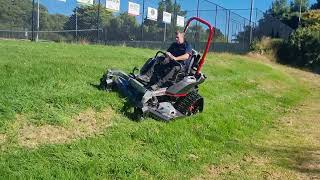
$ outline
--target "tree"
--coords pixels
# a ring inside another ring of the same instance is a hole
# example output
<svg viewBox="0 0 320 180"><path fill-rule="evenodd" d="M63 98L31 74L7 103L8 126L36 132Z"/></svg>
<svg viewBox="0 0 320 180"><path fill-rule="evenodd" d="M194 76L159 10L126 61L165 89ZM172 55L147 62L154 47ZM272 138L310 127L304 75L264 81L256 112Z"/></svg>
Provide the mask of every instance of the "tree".
<svg viewBox="0 0 320 180"><path fill-rule="evenodd" d="M309 0L293 0L291 3L290 8L292 13L293 12L300 12L300 5L301 7L302 12L304 12L308 10L309 4Z"/></svg>
<svg viewBox="0 0 320 180"><path fill-rule="evenodd" d="M97 36L97 32L96 31L92 31L92 29L97 29L98 25L98 21L100 27L103 27L109 24L112 17L112 13L103 8L100 8L100 12L99 21L98 20L98 9L99 9L98 5L91 5L89 6L82 6L74 9L72 14L64 25L64 29L67 30L76 30L76 28L79 30L88 30L86 31L74 32L71 34L75 37L76 35L78 39L80 36L80 39L91 41L95 41Z"/></svg>
<svg viewBox="0 0 320 180"><path fill-rule="evenodd" d="M106 25L107 33L113 36L108 36L108 40L123 40L121 41L128 40L137 40L139 36L139 27L135 17L133 16L131 16L126 13L123 13L118 16L113 18L110 21L110 23L107 27Z"/></svg>
<svg viewBox="0 0 320 180"><path fill-rule="evenodd" d="M289 8L287 4L287 0L275 0L272 4L272 6L270 10L268 11L271 15L280 19L282 19L289 14L290 9Z"/></svg>
<svg viewBox="0 0 320 180"><path fill-rule="evenodd" d="M97 27L98 17L98 5L93 5L91 6L82 6L77 8L73 10L73 14L69 17L68 21L65 23L64 28L66 30L74 30L76 25L77 24L77 28L80 29L93 29ZM107 25L112 16L111 12L110 12L103 8L100 8L100 17L99 22L102 26ZM77 19L77 23L76 22Z"/></svg>
<svg viewBox="0 0 320 180"><path fill-rule="evenodd" d="M20 30L31 29L31 22L32 6L32 2L29 0L18 0L12 1L4 0L0 0L0 5L1 3L0 10L0 27L1 29Z"/></svg>
<svg viewBox="0 0 320 180"><path fill-rule="evenodd" d="M317 0L317 2L311 6L311 9L320 9L320 0Z"/></svg>
<svg viewBox="0 0 320 180"><path fill-rule="evenodd" d="M19 30L31 30L32 12L32 0L16 0L8 2L7 0L0 0L0 29ZM63 15L55 14L49 14L47 8L41 4L40 5L40 30L62 30L63 25L66 21L67 17Z"/></svg>
<svg viewBox="0 0 320 180"><path fill-rule="evenodd" d="M304 12L308 10L309 4L309 0L295 0L291 1L290 7L287 3L287 0L275 0L272 4L271 10L270 8L267 12L268 16L269 15L277 18L290 27L294 29L297 29L299 26L299 22L300 4L302 12Z"/></svg>

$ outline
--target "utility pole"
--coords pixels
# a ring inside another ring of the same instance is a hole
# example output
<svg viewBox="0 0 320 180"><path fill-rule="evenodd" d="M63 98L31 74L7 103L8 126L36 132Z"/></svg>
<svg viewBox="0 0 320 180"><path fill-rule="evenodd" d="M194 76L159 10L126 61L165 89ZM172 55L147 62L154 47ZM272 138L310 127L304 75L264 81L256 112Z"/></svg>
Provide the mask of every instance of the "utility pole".
<svg viewBox="0 0 320 180"><path fill-rule="evenodd" d="M252 21L252 17L254 4L254 0L251 0L250 16L250 40L249 40L251 45L253 37L253 30L252 23L253 25Z"/></svg>
<svg viewBox="0 0 320 180"><path fill-rule="evenodd" d="M39 14L40 15L39 9L40 10L39 6L40 2L40 0L37 0L37 29L36 38L36 42L38 42L39 38L39 29L40 21L39 23L40 18Z"/></svg>

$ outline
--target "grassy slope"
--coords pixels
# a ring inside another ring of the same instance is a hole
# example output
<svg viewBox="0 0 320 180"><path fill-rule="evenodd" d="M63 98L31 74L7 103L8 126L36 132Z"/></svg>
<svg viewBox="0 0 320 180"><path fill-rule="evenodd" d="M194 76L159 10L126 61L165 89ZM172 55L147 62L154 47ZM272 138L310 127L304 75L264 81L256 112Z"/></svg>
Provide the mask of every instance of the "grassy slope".
<svg viewBox="0 0 320 180"><path fill-rule="evenodd" d="M134 66L139 66L149 57L153 55L154 51L141 49L99 46L90 46L42 43L36 44L26 42L0 41L0 124L1 132L8 133L8 128L15 120L16 114L22 114L31 122L39 125L48 123L62 125L69 122L70 117L91 107L99 111L110 106L120 114L114 119L115 125L105 130L104 135L79 140L69 144L55 145L44 145L37 149L32 150L16 146L10 146L0 154L0 174L5 177L14 176L53 178L60 178L89 177L94 178L105 177L122 178L126 177L163 178L174 178L192 177L200 173L203 167L208 164L218 164L227 155L240 158L247 151L243 142L254 137L258 131L266 131L272 125L272 121L309 94L305 86L284 72L275 70L268 66L249 61L245 57L228 55L210 55L203 71L210 78L200 87L200 92L205 98L205 109L204 113L167 124L153 120L149 120L139 123L132 122L119 113L123 103L115 92L110 94L99 91L89 84L97 84L100 77L106 67L120 68L128 71ZM15 143L14 137L11 143Z"/></svg>

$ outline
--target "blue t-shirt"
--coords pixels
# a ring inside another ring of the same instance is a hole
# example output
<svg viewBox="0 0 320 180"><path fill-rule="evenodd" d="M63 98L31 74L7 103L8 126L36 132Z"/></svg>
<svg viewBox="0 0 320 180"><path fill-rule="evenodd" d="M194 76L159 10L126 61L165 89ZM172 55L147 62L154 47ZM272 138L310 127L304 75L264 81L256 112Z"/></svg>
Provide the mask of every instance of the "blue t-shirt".
<svg viewBox="0 0 320 180"><path fill-rule="evenodd" d="M167 51L171 53L173 56L177 57L183 55L187 53L191 56L192 54L192 49L191 45L187 42L185 40L185 42L181 44L175 43L177 42L172 43L168 50Z"/></svg>

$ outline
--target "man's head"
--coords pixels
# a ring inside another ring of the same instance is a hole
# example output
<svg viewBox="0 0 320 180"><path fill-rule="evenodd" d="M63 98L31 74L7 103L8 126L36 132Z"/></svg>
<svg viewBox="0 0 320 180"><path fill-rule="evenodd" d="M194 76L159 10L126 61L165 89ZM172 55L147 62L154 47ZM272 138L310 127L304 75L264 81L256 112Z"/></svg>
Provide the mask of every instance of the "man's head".
<svg viewBox="0 0 320 180"><path fill-rule="evenodd" d="M179 44L183 44L185 41L185 36L184 38L185 34L185 33L178 31L176 31L176 42Z"/></svg>

